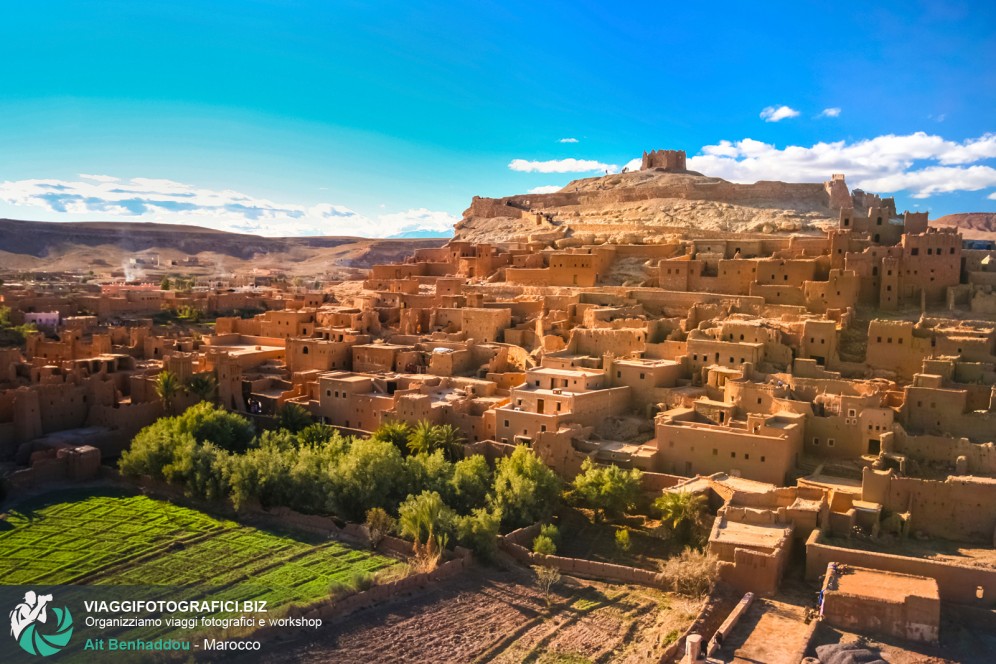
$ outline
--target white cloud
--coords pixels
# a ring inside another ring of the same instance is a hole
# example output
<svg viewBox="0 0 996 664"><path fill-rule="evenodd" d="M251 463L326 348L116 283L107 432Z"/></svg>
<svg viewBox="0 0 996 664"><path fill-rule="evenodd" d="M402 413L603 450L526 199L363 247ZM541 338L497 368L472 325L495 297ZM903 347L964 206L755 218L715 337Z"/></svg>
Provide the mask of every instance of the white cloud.
<svg viewBox="0 0 996 664"><path fill-rule="evenodd" d="M384 214L378 217L378 224L385 224L392 229L391 235L396 235L401 233L417 231L438 232L450 232L455 224L460 221L459 217L440 211L434 211L424 208L418 208L396 213Z"/></svg>
<svg viewBox="0 0 996 664"><path fill-rule="evenodd" d="M608 164L592 160L582 160L571 158L543 161L532 161L521 159L514 159L508 164L508 168L514 171L525 172L556 173L579 173L599 171L617 172L620 168L616 165Z"/></svg>
<svg viewBox="0 0 996 664"><path fill-rule="evenodd" d="M554 193L560 191L563 187L556 185L548 185L544 186L539 186L528 190L527 193L534 194L543 194Z"/></svg>
<svg viewBox="0 0 996 664"><path fill-rule="evenodd" d="M810 147L788 146L782 149L750 138L735 142L723 141L703 148L701 154L688 158L689 169L736 182L752 182L768 180L823 182L833 173L845 173L851 186L884 193L908 190L915 197L926 197L936 193L956 191L973 191L996 185L996 169L975 162L996 158L996 133L958 142L922 132L906 135L888 135L852 142L818 143Z"/></svg>
<svg viewBox="0 0 996 664"><path fill-rule="evenodd" d="M830 107L822 110L820 114L816 117L824 117L835 118L840 116L842 109L838 107Z"/></svg>
<svg viewBox="0 0 996 664"><path fill-rule="evenodd" d="M0 182L0 203L39 209L73 218L161 222L204 226L221 230L270 236L345 235L368 237L385 237L413 231L446 232L460 219L450 214L422 208L368 218L345 206L328 203L309 205L275 202L232 190L214 190L165 179L133 178L81 174L78 180L36 179Z"/></svg>
<svg viewBox="0 0 996 664"><path fill-rule="evenodd" d="M577 143L580 141L576 138L570 137L566 138L562 138L557 142L564 143Z"/></svg>
<svg viewBox="0 0 996 664"><path fill-rule="evenodd" d="M946 193L958 191L975 191L992 186L996 186L996 169L983 165L974 165L968 167L934 166L907 172L892 174L876 179L865 180L864 185L868 190L890 192L902 190L910 190L914 198L926 198L935 193Z"/></svg>
<svg viewBox="0 0 996 664"><path fill-rule="evenodd" d="M772 106L767 107L761 111L760 116L763 119L767 122L778 122L784 119L796 117L800 115L800 112L785 105L783 105L778 107Z"/></svg>

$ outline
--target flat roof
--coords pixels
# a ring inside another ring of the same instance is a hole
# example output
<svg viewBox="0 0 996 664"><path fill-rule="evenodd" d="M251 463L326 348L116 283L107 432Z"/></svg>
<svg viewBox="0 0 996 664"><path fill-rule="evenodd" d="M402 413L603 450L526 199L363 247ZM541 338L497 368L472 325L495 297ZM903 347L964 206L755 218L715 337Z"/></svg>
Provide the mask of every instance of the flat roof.
<svg viewBox="0 0 996 664"><path fill-rule="evenodd" d="M575 377L579 375L588 376L595 376L604 375L603 370L597 370L580 368L570 369L561 369L545 367L538 367L540 368L530 369L526 372L529 374L554 375L558 376Z"/></svg>
<svg viewBox="0 0 996 664"><path fill-rule="evenodd" d="M617 365L626 365L646 367L677 366L678 362L666 359L649 359L641 358L631 359L618 359L613 362Z"/></svg>
<svg viewBox="0 0 996 664"><path fill-rule="evenodd" d="M837 576L836 586L827 592L838 592L856 596L899 602L913 596L939 600L939 591L936 579L849 566L846 572Z"/></svg>
<svg viewBox="0 0 996 664"><path fill-rule="evenodd" d="M413 350L415 349L414 345L405 345L386 343L376 344L378 343L370 343L366 344L356 344L351 347L355 349L365 348L386 349L409 349Z"/></svg>
<svg viewBox="0 0 996 664"><path fill-rule="evenodd" d="M222 350L233 356L247 355L256 353L260 353L276 351L285 351L284 347L277 346L255 345L211 345L210 348Z"/></svg>
<svg viewBox="0 0 996 664"><path fill-rule="evenodd" d="M858 479L820 474L815 474L797 479L797 484L802 486L811 485L815 485L824 488L837 490L843 493L856 494L860 495L862 488L862 481Z"/></svg>
<svg viewBox="0 0 996 664"><path fill-rule="evenodd" d="M722 521L717 521L717 525L713 530L710 540L721 543L760 548L772 549L791 536L791 528L786 525L774 525L750 524L723 519Z"/></svg>
<svg viewBox="0 0 996 664"><path fill-rule="evenodd" d="M358 382L362 381L373 380L373 377L359 374L335 374L331 375L324 375L320 376L321 379L330 380L334 380L344 382Z"/></svg>

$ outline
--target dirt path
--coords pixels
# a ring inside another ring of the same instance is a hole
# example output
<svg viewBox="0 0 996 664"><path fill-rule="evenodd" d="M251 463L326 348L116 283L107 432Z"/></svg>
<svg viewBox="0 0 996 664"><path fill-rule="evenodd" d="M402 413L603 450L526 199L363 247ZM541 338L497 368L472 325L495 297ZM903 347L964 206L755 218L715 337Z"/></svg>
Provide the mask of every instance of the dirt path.
<svg viewBox="0 0 996 664"><path fill-rule="evenodd" d="M657 662L666 647L695 617L702 602L639 587L602 584L565 578L553 598L554 606L548 613L542 594L533 586L529 572L518 568L509 570L477 569L431 590L359 613L324 628L319 636L299 639L270 650L269 662L325 662L375 664L404 661L422 662L534 662L545 664L556 662Z"/></svg>
<svg viewBox="0 0 996 664"><path fill-rule="evenodd" d="M809 638L811 627L804 622L805 606L771 599L759 599L751 606L746 615L734 629L722 651L721 661L739 664L754 664L761 662L768 664L798 664L798 654L804 649Z"/></svg>

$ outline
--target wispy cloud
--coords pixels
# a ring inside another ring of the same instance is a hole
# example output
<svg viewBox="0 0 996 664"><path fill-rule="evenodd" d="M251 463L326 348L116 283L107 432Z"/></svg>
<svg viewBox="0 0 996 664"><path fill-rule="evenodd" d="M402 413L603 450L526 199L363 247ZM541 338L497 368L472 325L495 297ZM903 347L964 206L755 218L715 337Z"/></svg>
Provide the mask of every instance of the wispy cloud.
<svg viewBox="0 0 996 664"><path fill-rule="evenodd" d="M842 109L838 107L830 107L822 110L817 117L820 118L835 118L840 116Z"/></svg>
<svg viewBox="0 0 996 664"><path fill-rule="evenodd" d="M529 189L527 193L534 194L545 194L558 192L563 187L556 185L546 185L544 186L540 186Z"/></svg>
<svg viewBox="0 0 996 664"><path fill-rule="evenodd" d="M562 138L557 142L564 143L577 143L580 141L576 138L570 137L566 138Z"/></svg>
<svg viewBox="0 0 996 664"><path fill-rule="evenodd" d="M579 173L601 171L615 172L619 170L618 165L608 164L593 160L581 160L573 158L555 160L541 161L531 161L523 159L514 159L508 164L508 168L514 171L525 172L554 173Z"/></svg>
<svg viewBox="0 0 996 664"><path fill-rule="evenodd" d="M822 182L833 172L845 173L850 184L871 191L886 193L907 190L916 198L924 198L936 193L978 190L996 186L996 168L978 162L996 158L996 134L988 134L961 142L947 140L940 136L918 132L907 135L888 135L852 142L818 143L810 147L788 146L783 149L749 138L734 142L726 141L704 147L701 154L688 159L689 169L737 182L770 180Z"/></svg>
<svg viewBox="0 0 996 664"><path fill-rule="evenodd" d="M272 236L327 235L348 235L370 237L385 237L413 231L444 232L460 219L448 213L421 208L369 218L345 206L329 203L309 205L277 202L232 190L214 190L165 179L133 178L81 174L78 180L34 179L0 182L0 201L12 205L38 209L72 218L92 218L96 216L112 220L165 222L204 226L221 230Z"/></svg>
<svg viewBox="0 0 996 664"><path fill-rule="evenodd" d="M759 116L767 122L778 122L785 119L799 116L800 112L786 105L780 106L771 106L767 107L760 112Z"/></svg>

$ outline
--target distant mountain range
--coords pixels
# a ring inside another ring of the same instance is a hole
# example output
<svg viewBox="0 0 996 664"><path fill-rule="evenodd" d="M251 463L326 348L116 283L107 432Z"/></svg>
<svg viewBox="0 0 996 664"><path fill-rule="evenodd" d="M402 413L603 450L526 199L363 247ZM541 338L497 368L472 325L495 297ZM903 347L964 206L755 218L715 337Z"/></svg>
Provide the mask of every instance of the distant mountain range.
<svg viewBox="0 0 996 664"><path fill-rule="evenodd" d="M402 260L416 248L441 246L448 240L437 237L411 237L388 239L373 239L346 237L292 237L276 238L226 232L195 226L122 222L41 222L0 219L0 269L64 271L69 270L93 270L95 274L125 270L145 272L148 278L163 273L183 272L186 266L191 274L246 272L254 268L284 272L296 276L339 273L346 277L357 268L365 269L375 264Z"/></svg>

